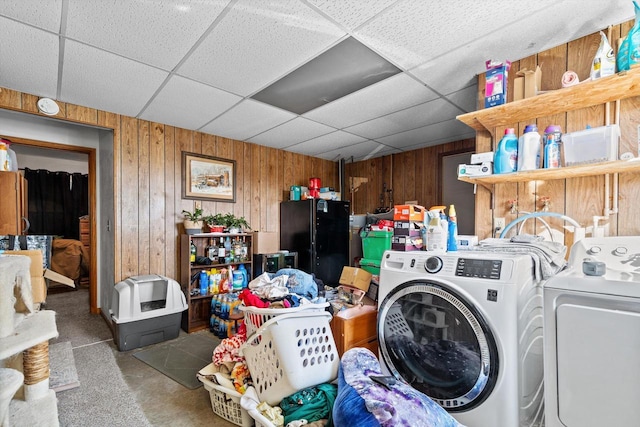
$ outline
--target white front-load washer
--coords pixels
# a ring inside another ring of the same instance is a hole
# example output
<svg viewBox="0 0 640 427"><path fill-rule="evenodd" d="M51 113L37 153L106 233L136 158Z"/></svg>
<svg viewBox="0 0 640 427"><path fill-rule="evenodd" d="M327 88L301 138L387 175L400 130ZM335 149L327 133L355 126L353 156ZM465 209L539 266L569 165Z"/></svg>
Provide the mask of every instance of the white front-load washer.
<svg viewBox="0 0 640 427"><path fill-rule="evenodd" d="M385 372L402 379L437 402L461 423L469 427L507 427L540 426L543 418L543 386L542 291L540 283L534 280L533 261L529 255L463 251L438 254L420 251L408 252L386 251L382 259L379 289L378 331L381 365Z"/></svg>
<svg viewBox="0 0 640 427"><path fill-rule="evenodd" d="M640 407L636 400L640 395L640 290L640 235L582 239L572 246L568 269L549 279L544 285L545 405L545 418L547 427L640 426Z"/></svg>

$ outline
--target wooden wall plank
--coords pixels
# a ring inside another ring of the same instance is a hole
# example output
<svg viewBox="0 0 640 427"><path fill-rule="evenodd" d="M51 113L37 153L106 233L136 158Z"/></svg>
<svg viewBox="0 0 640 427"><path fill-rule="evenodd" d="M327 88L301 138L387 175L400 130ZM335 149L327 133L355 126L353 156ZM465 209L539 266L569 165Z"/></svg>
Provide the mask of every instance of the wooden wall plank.
<svg viewBox="0 0 640 427"><path fill-rule="evenodd" d="M164 170L162 174L153 178L159 178L163 176L164 185L165 221L165 247L163 256L165 268L164 273L167 277L176 278L180 278L180 272L178 261L180 259L179 248L179 236L182 232L182 217L181 212L178 208L176 200L181 198L180 152L176 152L174 128L171 126L164 126L163 138L164 148Z"/></svg>
<svg viewBox="0 0 640 427"><path fill-rule="evenodd" d="M166 235L165 186L165 181L162 179L150 179L150 177L161 176L165 175L165 148L164 125L156 123L150 123L149 146L149 199L148 203L149 211L148 219L149 235L149 273L156 274L163 274L166 270L166 261L164 256L166 244ZM176 232L173 226L171 232Z"/></svg>
<svg viewBox="0 0 640 427"><path fill-rule="evenodd" d="M0 107L8 109L17 110L22 109L22 93L20 92L5 88L0 88Z"/></svg>
<svg viewBox="0 0 640 427"><path fill-rule="evenodd" d="M124 278L137 275L140 270L138 262L139 244L139 224L138 205L139 189L137 184L139 179L138 172L139 168L138 159L138 128L137 119L122 116L121 125L122 146L120 160L121 164L122 182L127 184L121 187L122 194L120 215L122 216L122 224L123 236L121 244L121 254L122 274Z"/></svg>
<svg viewBox="0 0 640 427"><path fill-rule="evenodd" d="M150 174L150 125L148 121L140 120L138 123L138 230L139 228L138 270L144 274L149 274L150 244L150 186L149 178Z"/></svg>

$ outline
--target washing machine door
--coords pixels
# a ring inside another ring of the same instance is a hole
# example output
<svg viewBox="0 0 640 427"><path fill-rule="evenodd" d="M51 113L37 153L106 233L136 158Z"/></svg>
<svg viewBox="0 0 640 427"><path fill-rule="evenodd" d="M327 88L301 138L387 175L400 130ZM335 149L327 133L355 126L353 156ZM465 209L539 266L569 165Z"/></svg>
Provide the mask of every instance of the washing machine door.
<svg viewBox="0 0 640 427"><path fill-rule="evenodd" d="M437 281L408 281L391 291L380 305L378 315L378 333L381 362L394 376L402 379L437 402L447 410L453 412L468 410L478 405L491 393L498 376L498 355L496 342L484 319L471 302L467 301L450 287Z"/></svg>

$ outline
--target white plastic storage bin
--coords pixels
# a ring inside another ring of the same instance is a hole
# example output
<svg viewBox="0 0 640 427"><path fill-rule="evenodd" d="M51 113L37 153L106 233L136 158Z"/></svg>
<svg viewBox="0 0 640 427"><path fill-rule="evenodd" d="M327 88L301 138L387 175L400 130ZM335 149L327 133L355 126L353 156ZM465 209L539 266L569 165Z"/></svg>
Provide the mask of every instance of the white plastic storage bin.
<svg viewBox="0 0 640 427"><path fill-rule="evenodd" d="M124 351L153 344L172 339L177 338L179 333L182 313L187 308L186 299L179 285L176 281L160 275L145 275L143 276L134 276L116 284L113 290L110 312L111 318L115 325L115 335L114 339L120 351Z"/></svg>
<svg viewBox="0 0 640 427"><path fill-rule="evenodd" d="M338 375L339 357L329 323L332 317L328 312L302 311L278 316L266 322L242 345L241 350L245 357L258 397L272 406L279 404L282 399L305 388L333 381Z"/></svg>
<svg viewBox="0 0 640 427"><path fill-rule="evenodd" d="M244 320L246 327L246 334L248 338L267 321L277 316L304 311L316 311L323 312L329 305L329 303L321 303L319 304L306 304L295 307L287 308L260 308L252 306L246 306L242 305L238 307L244 314Z"/></svg>
<svg viewBox="0 0 640 427"><path fill-rule="evenodd" d="M209 364L198 372L197 378L202 382L204 387L209 393L213 412L220 417L236 425L243 427L250 427L254 426L254 420L245 409L242 408L240 402L242 395L236 391L222 386L208 379L205 375L214 374L213 364Z"/></svg>
<svg viewBox="0 0 640 427"><path fill-rule="evenodd" d="M564 148L564 165L568 166L617 160L620 135L620 129L618 124L604 126L568 133L563 135L562 140Z"/></svg>

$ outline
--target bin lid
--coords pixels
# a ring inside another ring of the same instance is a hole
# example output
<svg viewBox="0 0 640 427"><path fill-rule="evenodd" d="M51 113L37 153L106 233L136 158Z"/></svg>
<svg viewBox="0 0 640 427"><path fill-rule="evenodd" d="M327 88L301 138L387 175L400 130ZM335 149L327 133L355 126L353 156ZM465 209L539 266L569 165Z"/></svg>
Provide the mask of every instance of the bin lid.
<svg viewBox="0 0 640 427"><path fill-rule="evenodd" d="M362 258L361 260L360 258L359 264L362 266L368 266L373 267L380 268L381 264L381 260L370 259Z"/></svg>
<svg viewBox="0 0 640 427"><path fill-rule="evenodd" d="M390 237L394 234L392 230L364 230L360 232L361 239L362 238L366 238L370 237L377 238L385 238Z"/></svg>

